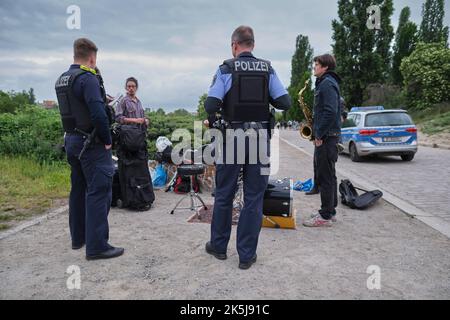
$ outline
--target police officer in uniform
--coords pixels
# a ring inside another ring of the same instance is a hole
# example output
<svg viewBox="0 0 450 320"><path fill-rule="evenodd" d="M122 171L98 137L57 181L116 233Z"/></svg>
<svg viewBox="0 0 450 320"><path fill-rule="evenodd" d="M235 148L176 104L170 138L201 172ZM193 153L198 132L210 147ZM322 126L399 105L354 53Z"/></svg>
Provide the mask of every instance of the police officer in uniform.
<svg viewBox="0 0 450 320"><path fill-rule="evenodd" d="M65 147L68 161L71 167L71 189L69 203L69 223L72 242L72 249L77 250L86 245L86 259L91 260L113 258L123 254L124 249L111 246L108 242L109 236L108 214L110 209L112 193L112 179L114 172L111 150L112 141L110 130L111 119L106 106L106 96L103 86L103 82L96 67L97 47L90 39L81 38L74 42L74 62L69 69L58 78L55 87L63 126L65 133Z"/></svg>
<svg viewBox="0 0 450 320"><path fill-rule="evenodd" d="M254 48L254 34L252 28L245 26L240 26L233 32L231 40L233 59L227 60L219 67L211 85L205 104L205 109L210 116L219 111L231 130L254 128L270 130L269 124L270 114L269 103L278 109L287 110L291 106L291 100L285 88L277 76L269 61L259 59L253 56L252 52ZM249 144L245 144L245 163L236 163L236 156L231 164L226 161L216 164L216 187L214 209L211 227L211 239L206 245L206 252L223 261L227 258L226 253L232 227L232 207L239 174L243 171L244 206L241 211L237 231L237 249L239 256L239 269L248 269L255 262L257 257L256 252L259 234L262 223L263 198L268 182L268 172L262 174L262 168L266 165L259 160L255 163L251 163L247 160L250 155ZM224 137L223 151L230 150L224 145L230 142ZM266 133L264 144L271 145Z"/></svg>

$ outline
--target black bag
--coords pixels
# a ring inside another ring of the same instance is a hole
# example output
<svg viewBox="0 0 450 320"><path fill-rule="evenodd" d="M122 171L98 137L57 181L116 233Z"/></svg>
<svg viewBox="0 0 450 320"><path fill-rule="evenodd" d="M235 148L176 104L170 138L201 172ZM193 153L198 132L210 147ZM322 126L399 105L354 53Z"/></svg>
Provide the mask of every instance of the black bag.
<svg viewBox="0 0 450 320"><path fill-rule="evenodd" d="M172 157L171 159L172 150L173 150L172 146L168 146L161 152L156 152L156 155L155 160L159 162L160 163L172 163Z"/></svg>
<svg viewBox="0 0 450 320"><path fill-rule="evenodd" d="M149 210L155 199L151 177L149 171L147 156L142 157L130 158L123 157L119 159L119 172L121 195L121 205L117 205L120 207L141 210Z"/></svg>
<svg viewBox="0 0 450 320"><path fill-rule="evenodd" d="M341 181L339 187L339 191L341 195L341 200L342 204L346 205L353 209L365 209L374 204L378 200L382 197L383 193L379 190L369 191L352 186L354 185L347 179ZM366 192L360 195L359 195L356 189L360 190Z"/></svg>
<svg viewBox="0 0 450 320"><path fill-rule="evenodd" d="M121 125L119 129L119 144L121 149L131 152L136 152L140 150L146 149L147 146L146 141L146 132L142 127L133 125Z"/></svg>

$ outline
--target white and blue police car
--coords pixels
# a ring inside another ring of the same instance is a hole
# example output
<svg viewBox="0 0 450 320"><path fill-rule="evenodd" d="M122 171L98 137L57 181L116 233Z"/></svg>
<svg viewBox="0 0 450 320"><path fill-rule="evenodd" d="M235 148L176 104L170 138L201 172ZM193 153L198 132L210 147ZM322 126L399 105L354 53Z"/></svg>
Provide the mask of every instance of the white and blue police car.
<svg viewBox="0 0 450 320"><path fill-rule="evenodd" d="M381 106L373 106L369 107L353 107L348 114L347 118L342 125L342 136L343 152L349 154L352 161L357 162L362 161L365 156L374 155L393 155L400 156L403 161L411 161L414 157L418 149L417 129L411 118L405 110L394 110L390 109L386 110Z"/></svg>

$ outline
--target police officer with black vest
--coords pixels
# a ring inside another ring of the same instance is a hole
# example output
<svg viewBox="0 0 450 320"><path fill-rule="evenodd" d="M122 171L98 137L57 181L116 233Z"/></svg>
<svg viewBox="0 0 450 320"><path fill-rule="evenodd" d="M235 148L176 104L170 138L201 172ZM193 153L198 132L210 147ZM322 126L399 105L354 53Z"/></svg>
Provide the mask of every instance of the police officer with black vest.
<svg viewBox="0 0 450 320"><path fill-rule="evenodd" d="M69 203L69 223L72 242L72 249L77 250L86 245L86 259L91 260L113 258L123 254L124 249L111 246L108 242L109 236L108 214L110 209L112 193L112 179L114 172L111 150L112 141L110 130L111 119L106 106L106 96L101 77L96 67L97 49L96 45L88 39L82 38L74 41L74 62L69 69L58 78L55 87L63 126L65 133L65 147L68 161L71 167L71 189Z"/></svg>
<svg viewBox="0 0 450 320"><path fill-rule="evenodd" d="M259 139L266 139L262 142L270 149L270 104L278 109L287 110L291 104L291 100L285 88L277 76L269 61L259 59L253 56L252 52L254 48L254 34L252 28L245 26L240 26L232 34L231 42L233 58L224 62L218 69L208 93L205 103L205 109L210 116L220 112L227 125L228 131L258 132ZM268 162L263 161L258 157L256 162L249 161L254 148L247 139L243 150L238 150L235 137L230 140L226 132L227 137L223 137L222 160L217 161L216 170L216 185L214 209L211 227L211 239L206 245L206 251L218 259L223 260L227 258L226 253L232 227L232 210L239 174L243 173L244 206L241 210L237 230L237 249L239 256L239 269L248 269L257 260L256 250L263 217L263 197L267 187L270 168ZM228 157L226 153L234 150L234 156ZM237 161L238 157L244 157L244 162ZM235 145L230 148L230 143Z"/></svg>

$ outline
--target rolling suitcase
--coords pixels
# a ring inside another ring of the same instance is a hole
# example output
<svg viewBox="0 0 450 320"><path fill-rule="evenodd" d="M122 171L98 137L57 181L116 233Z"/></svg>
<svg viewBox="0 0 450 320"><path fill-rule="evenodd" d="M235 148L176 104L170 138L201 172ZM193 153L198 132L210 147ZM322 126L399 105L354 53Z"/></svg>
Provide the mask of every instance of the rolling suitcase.
<svg viewBox="0 0 450 320"><path fill-rule="evenodd" d="M139 210L149 210L155 199L152 182L148 166L148 161L146 156L144 157L125 157L119 158L118 164L121 198L117 202L117 206L121 208L127 208Z"/></svg>

